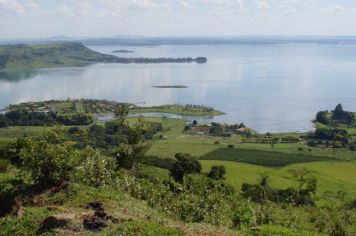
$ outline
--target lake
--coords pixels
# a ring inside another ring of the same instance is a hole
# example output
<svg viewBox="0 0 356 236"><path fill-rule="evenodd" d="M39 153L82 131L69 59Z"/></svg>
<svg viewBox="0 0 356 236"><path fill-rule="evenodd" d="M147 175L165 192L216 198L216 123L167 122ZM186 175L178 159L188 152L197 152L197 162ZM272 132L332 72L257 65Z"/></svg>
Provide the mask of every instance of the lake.
<svg viewBox="0 0 356 236"><path fill-rule="evenodd" d="M318 110L330 110L341 102L346 110L356 111L356 45L332 44L264 44L260 45L175 45L151 47L97 46L89 47L94 50L123 57L190 57L205 56L209 61L205 64L97 64L79 68L62 68L20 71L0 72L0 107L21 102L73 98L92 98L114 100L140 104L146 106L177 103L186 104L201 104L211 106L225 112L226 115L202 120L206 122L210 121L233 123L242 122L260 132L301 132L313 130L311 122ZM151 86L168 86L170 85L183 85L189 88L155 88ZM115 50L131 50L135 53L111 53Z"/></svg>

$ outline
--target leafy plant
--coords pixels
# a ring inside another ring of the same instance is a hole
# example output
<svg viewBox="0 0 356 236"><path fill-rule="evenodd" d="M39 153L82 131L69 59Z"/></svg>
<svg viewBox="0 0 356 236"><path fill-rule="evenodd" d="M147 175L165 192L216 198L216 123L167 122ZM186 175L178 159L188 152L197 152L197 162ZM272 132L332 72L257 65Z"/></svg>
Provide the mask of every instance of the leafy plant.
<svg viewBox="0 0 356 236"><path fill-rule="evenodd" d="M8 168L9 170L10 162L6 160L0 159L0 173L4 173L7 172Z"/></svg>
<svg viewBox="0 0 356 236"><path fill-rule="evenodd" d="M99 151L93 149L89 147L81 154L82 158L80 165L76 169L76 175L79 180L89 185L97 187L102 186L113 184L112 183L114 179L115 161L111 158L102 156Z"/></svg>
<svg viewBox="0 0 356 236"><path fill-rule="evenodd" d="M225 166L221 165L217 166L212 166L210 171L207 176L212 179L218 180L223 179L225 179L226 170Z"/></svg>
<svg viewBox="0 0 356 236"><path fill-rule="evenodd" d="M53 186L62 182L70 180L71 175L77 166L80 157L79 153L75 148L74 142L62 141L62 133L58 130L51 130L43 135L40 139L36 140L33 139L29 141L27 146L21 150L20 156L23 162L21 168L22 172L29 175L34 183L44 188Z"/></svg>
<svg viewBox="0 0 356 236"><path fill-rule="evenodd" d="M189 154L187 154L179 153L174 156L177 160L177 161L172 167L170 171L172 176L175 180L179 182L183 182L183 179L185 175L195 173L200 173L202 168L200 162L194 157Z"/></svg>

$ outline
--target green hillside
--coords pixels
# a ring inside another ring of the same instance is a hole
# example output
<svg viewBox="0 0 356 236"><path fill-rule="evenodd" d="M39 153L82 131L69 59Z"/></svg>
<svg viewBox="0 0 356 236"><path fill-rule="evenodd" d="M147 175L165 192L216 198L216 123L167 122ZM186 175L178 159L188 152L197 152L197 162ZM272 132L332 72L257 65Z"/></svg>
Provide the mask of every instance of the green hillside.
<svg viewBox="0 0 356 236"><path fill-rule="evenodd" d="M93 62L97 62L114 60L116 57L99 53L89 49L80 43L74 42L67 42L63 43L59 43L35 45L26 45L24 44L0 46L0 69L33 68L64 67L62 66L79 66L86 65Z"/></svg>
<svg viewBox="0 0 356 236"><path fill-rule="evenodd" d="M193 62L200 63L204 63L208 60L204 57L190 58L125 58L108 55L97 52L90 49L78 42L61 42L59 43L31 45L22 44L12 45L8 45L0 46L0 69L11 69L46 68L56 67L77 66L82 66L97 62L106 63L189 63Z"/></svg>

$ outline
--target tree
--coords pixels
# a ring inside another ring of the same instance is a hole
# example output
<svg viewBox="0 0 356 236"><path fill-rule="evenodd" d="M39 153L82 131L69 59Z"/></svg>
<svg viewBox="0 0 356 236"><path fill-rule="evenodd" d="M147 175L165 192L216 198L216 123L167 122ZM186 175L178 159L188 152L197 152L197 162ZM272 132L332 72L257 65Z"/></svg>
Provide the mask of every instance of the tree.
<svg viewBox="0 0 356 236"><path fill-rule="evenodd" d="M328 120L327 115L328 111L319 111L316 116L316 121L323 124L327 124L328 122Z"/></svg>
<svg viewBox="0 0 356 236"><path fill-rule="evenodd" d="M218 180L223 179L225 179L226 170L225 166L221 165L217 165L219 166L212 166L210 172L208 173L208 177L212 179Z"/></svg>
<svg viewBox="0 0 356 236"><path fill-rule="evenodd" d="M346 116L347 116L349 112L345 112L343 109L342 105L340 104L338 104L335 108L335 110L333 112L333 119L340 120L346 120Z"/></svg>
<svg viewBox="0 0 356 236"><path fill-rule="evenodd" d="M121 125L123 125L129 113L129 106L126 104L122 104L118 105L114 111L115 118L119 121Z"/></svg>
<svg viewBox="0 0 356 236"><path fill-rule="evenodd" d="M265 175L262 175L259 183L257 184L253 184L243 183L241 188L243 196L251 199L252 201L257 202L263 205L269 198L269 193L271 189L269 185L269 177Z"/></svg>
<svg viewBox="0 0 356 236"><path fill-rule="evenodd" d="M350 112L349 112L346 117L346 122L350 127L354 122L355 124L355 114L353 114Z"/></svg>
<svg viewBox="0 0 356 236"><path fill-rule="evenodd" d="M316 178L312 175L313 173L314 172L306 168L294 168L288 170L291 176L290 178L298 183L296 191L293 195L293 200L296 205L310 205L314 207L315 203L312 197L315 193L317 188L317 182Z"/></svg>
<svg viewBox="0 0 356 236"><path fill-rule="evenodd" d="M200 173L202 168L200 162L194 157L189 154L187 154L179 153L175 155L175 157L177 161L172 167L170 171L171 176L178 182L183 182L184 176L194 173Z"/></svg>
<svg viewBox="0 0 356 236"><path fill-rule="evenodd" d="M143 134L145 131L145 123L142 117L139 117L137 124L133 127L128 127L127 132L127 142L120 145L116 156L118 167L123 167L128 169L132 169L134 172L134 176L138 178L139 170L139 165L146 152L148 151L151 145L149 141L144 138Z"/></svg>
<svg viewBox="0 0 356 236"><path fill-rule="evenodd" d="M296 181L297 183L297 191L299 192L303 190L312 190L312 192L315 192L316 190L316 178L312 175L313 173L313 171L309 169L302 167L300 168L293 168L288 170L291 179Z"/></svg>

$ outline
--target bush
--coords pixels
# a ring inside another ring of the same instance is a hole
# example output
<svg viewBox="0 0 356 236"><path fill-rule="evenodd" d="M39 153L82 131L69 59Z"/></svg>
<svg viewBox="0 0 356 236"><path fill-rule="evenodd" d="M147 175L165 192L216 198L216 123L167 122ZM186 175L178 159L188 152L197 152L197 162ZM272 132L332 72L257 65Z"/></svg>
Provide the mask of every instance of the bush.
<svg viewBox="0 0 356 236"><path fill-rule="evenodd" d="M115 164L115 160L109 157L105 157L101 156L99 152L91 148L87 148L82 154L82 161L80 165L76 169L76 175L79 180L86 184L96 187L108 185L112 184L114 177Z"/></svg>
<svg viewBox="0 0 356 236"><path fill-rule="evenodd" d="M212 179L218 180L223 179L225 179L226 170L225 166L221 165L217 166L212 166L210 172L208 173L208 177Z"/></svg>
<svg viewBox="0 0 356 236"><path fill-rule="evenodd" d="M232 144L230 144L226 147L230 148L234 148L234 145Z"/></svg>
<svg viewBox="0 0 356 236"><path fill-rule="evenodd" d="M71 175L77 166L78 166L79 154L75 147L73 142L62 142L56 143L60 134L55 131L51 131L45 135L39 140L30 140L27 147L23 148L20 154L20 156L23 162L21 169L23 173L28 173L34 183L39 185L44 188L53 186L65 181L69 180Z"/></svg>
<svg viewBox="0 0 356 236"><path fill-rule="evenodd" d="M179 182L183 182L183 179L185 175L195 173L200 173L202 168L200 162L194 157L189 154L187 154L179 153L174 156L177 160L177 161L172 167L170 171L172 176L175 180Z"/></svg>
<svg viewBox="0 0 356 236"><path fill-rule="evenodd" d="M164 158L164 159L154 156L145 156L142 161L142 165L143 164L160 168L170 170L176 161L174 159L168 158Z"/></svg>
<svg viewBox="0 0 356 236"><path fill-rule="evenodd" d="M0 173L4 173L7 172L8 169L10 165L10 162L9 161L0 159Z"/></svg>
<svg viewBox="0 0 356 236"><path fill-rule="evenodd" d="M215 141L214 143L215 145L219 145L221 143L219 141Z"/></svg>
<svg viewBox="0 0 356 236"><path fill-rule="evenodd" d="M234 214L232 218L232 224L234 228L239 228L242 226L250 226L251 223L253 219L253 213L252 209L249 204L249 202L244 203L246 204L240 206L239 208Z"/></svg>

